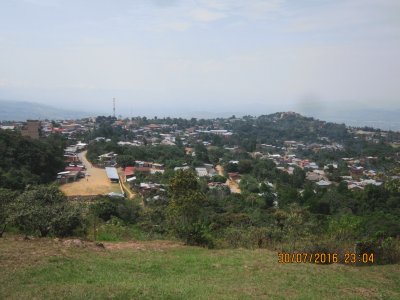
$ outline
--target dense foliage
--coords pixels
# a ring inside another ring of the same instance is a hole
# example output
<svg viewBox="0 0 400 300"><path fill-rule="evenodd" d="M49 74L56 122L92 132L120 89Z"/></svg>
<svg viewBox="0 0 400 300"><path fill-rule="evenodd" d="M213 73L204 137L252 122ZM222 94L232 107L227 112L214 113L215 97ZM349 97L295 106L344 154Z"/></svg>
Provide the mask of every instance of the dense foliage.
<svg viewBox="0 0 400 300"><path fill-rule="evenodd" d="M42 184L49 183L55 180L55 176L64 166L63 156L64 142L60 136L51 136L43 140L34 140L22 137L20 134L14 132L0 130L0 187L15 190L23 190L28 185Z"/></svg>

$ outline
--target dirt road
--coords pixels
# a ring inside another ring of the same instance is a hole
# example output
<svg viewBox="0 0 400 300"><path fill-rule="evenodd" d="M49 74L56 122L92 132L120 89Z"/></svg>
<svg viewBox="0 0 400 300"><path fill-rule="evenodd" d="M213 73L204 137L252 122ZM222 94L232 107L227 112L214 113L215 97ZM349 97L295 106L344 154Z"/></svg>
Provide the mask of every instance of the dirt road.
<svg viewBox="0 0 400 300"><path fill-rule="evenodd" d="M226 182L226 183L229 187L231 191L231 193L241 193L241 191L237 182L233 181L228 178ZM220 176L225 176L224 173L224 169L221 165L217 165L216 168L217 171Z"/></svg>
<svg viewBox="0 0 400 300"><path fill-rule="evenodd" d="M126 178L124 172L122 168L118 168L118 172L119 176L122 181L121 182L121 186L125 192L125 194L129 199L133 199L135 198L137 194L133 191L130 189L129 185L126 181Z"/></svg>
<svg viewBox="0 0 400 300"><path fill-rule="evenodd" d="M86 167L86 173L90 175L75 182L65 184L60 186L60 190L64 192L68 196L86 196L103 194L107 194L111 192L121 193L120 187L118 183L111 183L108 178L104 169L93 167L90 162L86 158L86 150L78 155L80 159Z"/></svg>

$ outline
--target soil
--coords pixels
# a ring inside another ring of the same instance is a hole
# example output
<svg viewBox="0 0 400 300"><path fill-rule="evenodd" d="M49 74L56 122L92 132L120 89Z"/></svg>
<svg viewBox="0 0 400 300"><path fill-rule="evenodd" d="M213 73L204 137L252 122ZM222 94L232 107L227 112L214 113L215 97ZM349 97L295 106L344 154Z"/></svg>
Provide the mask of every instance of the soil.
<svg viewBox="0 0 400 300"><path fill-rule="evenodd" d="M233 181L228 178L226 183L229 187L231 191L231 193L241 193L241 191L237 182ZM217 171L219 175L224 176L224 169L221 165L217 165L216 168Z"/></svg>
<svg viewBox="0 0 400 300"><path fill-rule="evenodd" d="M183 244L176 242L164 240L156 240L154 241L141 241L117 242L115 243L103 242L105 249L110 250L123 250L127 249L146 250L161 250L174 248L178 248L183 246Z"/></svg>
<svg viewBox="0 0 400 300"><path fill-rule="evenodd" d="M78 181L66 184L60 186L60 190L64 192L68 196L87 196L103 194L107 194L113 192L121 193L120 187L118 183L111 183L106 174L105 169L94 167L86 158L86 151L79 153L80 159L86 168L86 173L90 175L85 178L79 179Z"/></svg>

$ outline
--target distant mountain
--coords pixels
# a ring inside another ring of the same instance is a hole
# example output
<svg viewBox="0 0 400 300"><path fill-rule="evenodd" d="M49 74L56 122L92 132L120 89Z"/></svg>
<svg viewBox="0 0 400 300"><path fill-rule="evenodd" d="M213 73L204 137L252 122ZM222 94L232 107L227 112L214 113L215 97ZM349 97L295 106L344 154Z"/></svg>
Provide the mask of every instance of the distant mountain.
<svg viewBox="0 0 400 300"><path fill-rule="evenodd" d="M69 119L80 118L90 116L90 113L81 111L66 110L46 105L36 103L28 102L20 102L12 101L0 100L0 121L23 121L29 119L55 119L53 120L62 119Z"/></svg>

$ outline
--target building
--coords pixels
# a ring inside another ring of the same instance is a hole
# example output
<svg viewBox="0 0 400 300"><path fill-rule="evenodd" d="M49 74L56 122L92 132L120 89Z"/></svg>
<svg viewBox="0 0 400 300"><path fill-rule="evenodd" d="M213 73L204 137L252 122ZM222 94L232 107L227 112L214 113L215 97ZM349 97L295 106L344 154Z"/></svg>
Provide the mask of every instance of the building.
<svg viewBox="0 0 400 300"><path fill-rule="evenodd" d="M27 120L27 124L22 127L21 132L22 136L27 137L34 139L39 139L40 135L40 132L41 122L37 120Z"/></svg>
<svg viewBox="0 0 400 300"><path fill-rule="evenodd" d="M108 178L109 178L111 182L118 183L119 181L119 176L116 168L112 167L107 167L105 168Z"/></svg>

